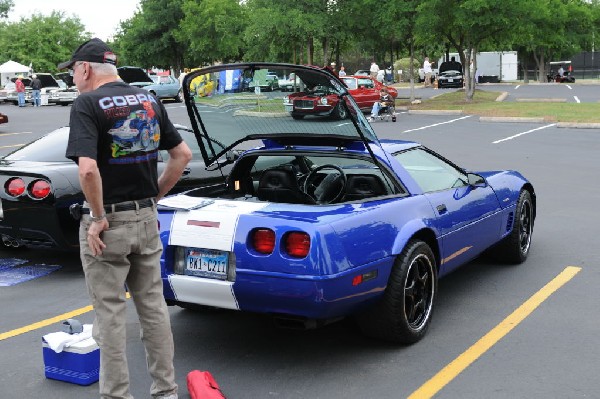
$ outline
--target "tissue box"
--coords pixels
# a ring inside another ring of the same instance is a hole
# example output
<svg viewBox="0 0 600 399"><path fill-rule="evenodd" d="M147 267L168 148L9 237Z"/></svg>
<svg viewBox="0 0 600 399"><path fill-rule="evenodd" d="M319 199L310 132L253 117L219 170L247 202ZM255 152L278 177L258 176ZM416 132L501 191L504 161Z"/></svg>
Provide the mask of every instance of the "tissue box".
<svg viewBox="0 0 600 399"><path fill-rule="evenodd" d="M47 343L43 340L43 357L45 368L45 375L47 378L64 381L85 386L99 381L100 353L99 347L92 337L85 340L78 342L58 353L48 347Z"/></svg>

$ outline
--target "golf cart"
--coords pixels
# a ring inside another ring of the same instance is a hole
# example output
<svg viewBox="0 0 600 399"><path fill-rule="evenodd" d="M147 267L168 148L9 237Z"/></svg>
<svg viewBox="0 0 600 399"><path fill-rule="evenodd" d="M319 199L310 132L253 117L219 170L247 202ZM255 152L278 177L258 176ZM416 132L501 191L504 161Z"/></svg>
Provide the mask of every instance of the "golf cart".
<svg viewBox="0 0 600 399"><path fill-rule="evenodd" d="M550 70L547 76L548 82L567 83L574 83L575 79L572 75L572 68L571 61L555 61L550 63Z"/></svg>

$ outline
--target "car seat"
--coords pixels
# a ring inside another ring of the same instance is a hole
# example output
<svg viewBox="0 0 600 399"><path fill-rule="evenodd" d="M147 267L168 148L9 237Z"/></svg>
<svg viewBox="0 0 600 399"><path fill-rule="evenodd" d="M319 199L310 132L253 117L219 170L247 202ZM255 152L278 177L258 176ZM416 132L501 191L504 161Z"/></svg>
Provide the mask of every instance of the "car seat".
<svg viewBox="0 0 600 399"><path fill-rule="evenodd" d="M259 180L257 192L257 196L259 200L280 203L309 204L315 204L315 200L300 190L299 184L295 173L292 169L276 168L264 170Z"/></svg>
<svg viewBox="0 0 600 399"><path fill-rule="evenodd" d="M371 198L387 194L387 191L381 178L377 175L365 174L353 174L347 176L345 200L350 201L360 200L368 198Z"/></svg>

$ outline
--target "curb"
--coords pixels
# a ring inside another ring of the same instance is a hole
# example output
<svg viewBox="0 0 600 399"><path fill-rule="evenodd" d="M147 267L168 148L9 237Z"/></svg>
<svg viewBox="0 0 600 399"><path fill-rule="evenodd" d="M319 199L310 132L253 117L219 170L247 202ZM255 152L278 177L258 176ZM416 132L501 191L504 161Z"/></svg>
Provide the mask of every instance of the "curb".
<svg viewBox="0 0 600 399"><path fill-rule="evenodd" d="M573 128L592 129L600 129L600 123L585 123L565 122L558 122L556 126L560 128Z"/></svg>
<svg viewBox="0 0 600 399"><path fill-rule="evenodd" d="M233 116L248 116L252 117L273 118L277 118L288 117L290 113L284 112L263 112L251 111L238 110L234 111Z"/></svg>

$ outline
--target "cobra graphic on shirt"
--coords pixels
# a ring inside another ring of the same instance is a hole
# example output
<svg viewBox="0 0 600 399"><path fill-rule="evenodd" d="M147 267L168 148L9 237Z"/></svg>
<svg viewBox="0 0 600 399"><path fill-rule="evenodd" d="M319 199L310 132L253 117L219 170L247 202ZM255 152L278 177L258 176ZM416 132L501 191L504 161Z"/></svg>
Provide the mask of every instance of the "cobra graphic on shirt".
<svg viewBox="0 0 600 399"><path fill-rule="evenodd" d="M111 153L112 157L108 162L112 164L125 164L146 162L149 160L157 157L157 150L160 140L160 128L153 109L150 102L143 102L144 109L131 112L127 118L118 120L108 132L112 136Z"/></svg>

